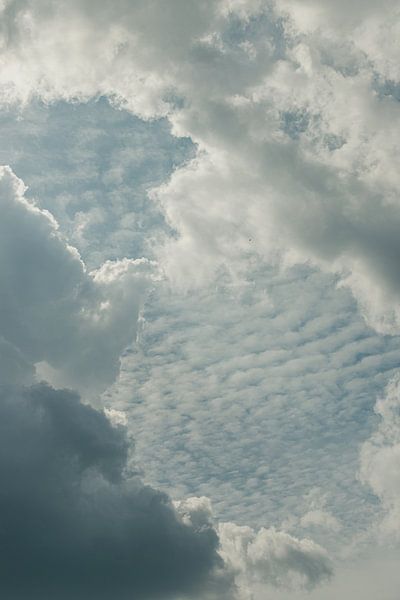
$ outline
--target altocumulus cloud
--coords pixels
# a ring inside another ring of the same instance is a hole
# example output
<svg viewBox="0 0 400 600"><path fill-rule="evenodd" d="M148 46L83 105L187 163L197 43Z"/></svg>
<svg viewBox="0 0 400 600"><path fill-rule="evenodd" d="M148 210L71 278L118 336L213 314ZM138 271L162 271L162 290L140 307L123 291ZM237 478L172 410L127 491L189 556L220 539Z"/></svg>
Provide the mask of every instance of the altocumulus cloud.
<svg viewBox="0 0 400 600"><path fill-rule="evenodd" d="M5 0L1 4L0 97L2 103L25 102L36 96L45 101L90 99L104 94L116 105L145 118L167 116L177 136L189 136L199 149L195 160L176 171L168 182L152 192L176 236L157 252L165 275L183 287L210 280L222 267L236 274L244 269L252 252L268 260L282 257L289 263L308 261L335 272L351 288L370 322L379 330L391 333L399 330L400 255L398 194L400 186L397 161L399 146L396 124L399 116L398 3L312 1L301 3L285 0L268 3L256 0L171 0L165 12L165 2L105 1ZM1 223L1 349L5 356L2 370L6 379L29 384L35 372L57 385L68 385L84 390L102 390L116 377L120 354L135 334L138 309L152 267L145 261L121 260L88 274L77 252L64 241L52 216L23 199L23 186L8 169L2 169L1 189L4 214ZM302 576L307 585L329 574L325 555L312 546L270 531L269 535L241 531L250 538L243 561L256 574L261 564L273 583L280 583L286 567L297 574L299 562L307 565ZM393 391L377 406L383 425L362 451L362 478L370 484L391 516L398 517L397 491L398 437L392 426L398 410ZM271 540L289 562L254 560L255 547L264 546L268 555ZM115 479L117 470L82 466L84 474L97 470L108 486L124 486ZM211 553L215 559L218 538L207 520L203 524L215 543ZM183 516L187 527L193 527L192 517Z"/></svg>
<svg viewBox="0 0 400 600"><path fill-rule="evenodd" d="M300 540L272 529L258 532L229 523L214 526L209 500L193 498L174 506L166 495L142 483L127 467L129 445L124 427L112 425L103 413L81 403L78 395L67 390L55 390L44 383L28 387L2 386L0 390L0 475L4 484L0 493L1 529L0 592L9 599L88 598L118 599L157 597L168 598L183 594L195 597L230 598L237 594L246 598L248 581L260 581L276 586L311 588L333 574L331 564L323 549L309 540Z"/></svg>
<svg viewBox="0 0 400 600"><path fill-rule="evenodd" d="M245 562L239 568L222 532L236 525L225 523L223 531L213 520L209 503L193 498L175 507L168 496L143 483L130 469L128 458L130 445L121 416L112 411L104 413L82 403L77 393L37 382L42 376L86 390L91 398L114 379L118 371L120 354L135 333L139 303L150 277L148 262L124 260L106 263L94 272L88 273L76 250L64 241L52 216L24 197L24 185L7 166L0 173L0 200L2 209L0 278L4 292L1 299L0 476L4 484L0 493L0 592L11 600L59 598L69 600L175 597L229 598L247 593L241 582L250 565ZM263 539L258 545L257 569L272 586L291 585L311 587L331 575L331 566L323 549L307 540L300 540L272 530L253 534ZM293 583L293 571L299 575L299 580Z"/></svg>

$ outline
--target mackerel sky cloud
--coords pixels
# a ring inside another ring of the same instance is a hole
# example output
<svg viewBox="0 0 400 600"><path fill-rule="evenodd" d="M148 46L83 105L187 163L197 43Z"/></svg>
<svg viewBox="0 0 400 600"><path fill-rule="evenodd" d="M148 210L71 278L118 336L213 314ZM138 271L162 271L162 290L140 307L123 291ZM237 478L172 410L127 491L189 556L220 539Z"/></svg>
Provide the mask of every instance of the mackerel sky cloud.
<svg viewBox="0 0 400 600"><path fill-rule="evenodd" d="M151 0L69 0L0 0L0 477L1 595L11 600L142 600L305 600L398 600L400 545L400 351L400 177L398 168L400 99L400 8L395 0Z"/></svg>

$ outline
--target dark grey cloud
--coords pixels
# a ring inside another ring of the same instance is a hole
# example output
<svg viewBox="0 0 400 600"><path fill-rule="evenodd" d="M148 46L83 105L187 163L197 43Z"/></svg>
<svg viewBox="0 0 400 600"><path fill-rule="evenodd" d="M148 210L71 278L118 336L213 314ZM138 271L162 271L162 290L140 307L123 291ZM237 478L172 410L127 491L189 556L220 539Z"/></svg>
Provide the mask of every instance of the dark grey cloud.
<svg viewBox="0 0 400 600"><path fill-rule="evenodd" d="M140 303L147 285L146 280L150 265L145 259L106 262L96 271L89 273L75 248L71 247L58 231L58 225L52 215L24 198L25 186L8 167L0 167L0 284L2 291L0 299L0 334L11 347L18 348L22 359L42 368L41 378L57 383L57 387L71 387L88 390L101 390L114 381L119 369L119 359L123 350L134 339Z"/></svg>
<svg viewBox="0 0 400 600"><path fill-rule="evenodd" d="M57 391L43 383L30 387L3 386L0 390L0 476L2 483L0 494L0 595L9 600L41 599L86 600L118 600L159 597L167 598L183 594L203 592L213 584L215 570L223 564L218 554L218 537L213 527L203 522L195 525L185 524L177 514L166 495L147 486L135 477L128 477L126 467L128 444L124 428L112 426L103 413L81 403L79 396L67 390ZM229 590L229 582L226 577L220 584Z"/></svg>

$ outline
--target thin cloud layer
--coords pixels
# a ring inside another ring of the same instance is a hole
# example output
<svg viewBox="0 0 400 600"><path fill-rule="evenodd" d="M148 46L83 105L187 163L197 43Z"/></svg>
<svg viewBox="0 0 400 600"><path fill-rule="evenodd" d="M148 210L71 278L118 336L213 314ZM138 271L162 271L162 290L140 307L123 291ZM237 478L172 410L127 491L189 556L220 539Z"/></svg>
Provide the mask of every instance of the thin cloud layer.
<svg viewBox="0 0 400 600"><path fill-rule="evenodd" d="M89 271L98 268L107 260L118 260L124 257L143 257L154 258L155 250L163 236L167 235L164 218L158 206L148 201L147 190L165 181L174 169L193 156L195 148L188 138L177 138L170 133L170 126L167 120L144 121L125 111L115 109L105 97L85 103L58 102L49 105L36 101L24 107L11 107L0 112L0 128L8 143L0 147L0 164L11 164L14 172L28 185L27 198L34 198L40 208L49 210L57 220L60 231L79 252Z"/></svg>

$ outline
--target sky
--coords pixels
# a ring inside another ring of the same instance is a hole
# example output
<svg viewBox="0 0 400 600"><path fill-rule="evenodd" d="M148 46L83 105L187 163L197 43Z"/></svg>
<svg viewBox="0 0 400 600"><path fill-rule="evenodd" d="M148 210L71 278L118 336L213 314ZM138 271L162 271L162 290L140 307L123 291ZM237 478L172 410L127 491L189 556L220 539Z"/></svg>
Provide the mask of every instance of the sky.
<svg viewBox="0 0 400 600"><path fill-rule="evenodd" d="M0 488L0 594L11 600L398 600L400 585L400 201L399 148L400 86L400 8L395 0L114 0L0 0Z"/></svg>

